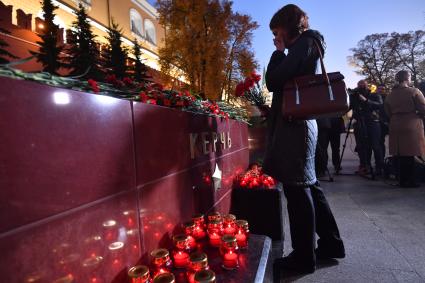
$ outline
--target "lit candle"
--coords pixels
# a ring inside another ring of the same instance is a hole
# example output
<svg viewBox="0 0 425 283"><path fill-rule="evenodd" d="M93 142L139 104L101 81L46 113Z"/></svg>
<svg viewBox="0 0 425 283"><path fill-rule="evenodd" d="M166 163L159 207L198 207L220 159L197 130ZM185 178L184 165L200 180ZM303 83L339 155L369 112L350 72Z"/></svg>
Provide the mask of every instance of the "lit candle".
<svg viewBox="0 0 425 283"><path fill-rule="evenodd" d="M224 234L227 235L234 235L236 232L235 222L236 218L234 215L230 214L223 216L223 220Z"/></svg>
<svg viewBox="0 0 425 283"><path fill-rule="evenodd" d="M195 228L196 227L194 222L193 221L182 223L186 234L188 238L188 244L191 251L193 251L196 249L197 245L195 238L193 236Z"/></svg>
<svg viewBox="0 0 425 283"><path fill-rule="evenodd" d="M154 277L153 283L175 283L175 276L171 273L167 272L159 275L155 278Z"/></svg>
<svg viewBox="0 0 425 283"><path fill-rule="evenodd" d="M172 262L169 255L169 251L165 249L157 249L151 252L152 261L153 277L154 278L160 274L168 272L170 272L172 267Z"/></svg>
<svg viewBox="0 0 425 283"><path fill-rule="evenodd" d="M212 212L208 214L208 220L209 222L217 220L221 220L221 213L216 211L214 212Z"/></svg>
<svg viewBox="0 0 425 283"><path fill-rule="evenodd" d="M188 239L187 235L183 234L179 234L181 235L176 235L173 237L174 247L173 253L174 267L177 268L186 268L189 262L189 251L190 251Z"/></svg>
<svg viewBox="0 0 425 283"><path fill-rule="evenodd" d="M221 243L221 237L220 235L216 233L213 233L209 235L209 241L211 246L215 247L219 247Z"/></svg>
<svg viewBox="0 0 425 283"><path fill-rule="evenodd" d="M237 241L235 237L235 236L228 235L224 235L222 238L222 243L220 248L220 252L223 261L222 266L224 269L231 270L238 268L239 264L238 255L238 248Z"/></svg>
<svg viewBox="0 0 425 283"><path fill-rule="evenodd" d="M204 215L202 214L198 214L194 216L192 218L195 225L193 232L193 237L197 240L205 238L206 234L205 229L205 224Z"/></svg>
<svg viewBox="0 0 425 283"><path fill-rule="evenodd" d="M238 254L234 253L231 251L225 254L224 253L223 263L223 267L226 269L230 269L232 270L237 268L238 266Z"/></svg>
<svg viewBox="0 0 425 283"><path fill-rule="evenodd" d="M131 283L148 283L152 282L150 280L149 270L148 267L143 265L138 265L140 266L135 266L129 269L128 274L131 280Z"/></svg>
<svg viewBox="0 0 425 283"><path fill-rule="evenodd" d="M215 283L216 281L216 277L214 272L210 270L202 270L197 272L196 271L194 278L194 283Z"/></svg>
<svg viewBox="0 0 425 283"><path fill-rule="evenodd" d="M194 283L195 281L194 282L195 273L202 270L209 270L208 259L206 254L201 252L195 252L190 255L188 268L187 273L187 279L190 283Z"/></svg>
<svg viewBox="0 0 425 283"><path fill-rule="evenodd" d="M249 232L249 228L248 221L244 220L238 220L235 222L237 227L237 232L235 236L236 236L237 242L239 248L243 249L247 248L248 244Z"/></svg>

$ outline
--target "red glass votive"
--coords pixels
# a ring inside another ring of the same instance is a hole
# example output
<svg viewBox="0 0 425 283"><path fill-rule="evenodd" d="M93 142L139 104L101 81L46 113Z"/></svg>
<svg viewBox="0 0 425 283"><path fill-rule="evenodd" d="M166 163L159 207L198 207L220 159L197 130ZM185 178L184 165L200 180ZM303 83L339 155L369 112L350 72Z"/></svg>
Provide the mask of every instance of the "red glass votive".
<svg viewBox="0 0 425 283"><path fill-rule="evenodd" d="M239 260L237 240L236 240L235 236L228 235L224 235L222 238L222 243L220 247L220 253L223 261L222 266L225 269L230 270L237 269L239 266Z"/></svg>
<svg viewBox="0 0 425 283"><path fill-rule="evenodd" d="M213 271L209 270L202 270L197 272L196 271L194 278L194 283L215 283L216 281L215 273Z"/></svg>
<svg viewBox="0 0 425 283"><path fill-rule="evenodd" d="M195 252L190 255L188 269L187 274L187 278L189 282L190 283L194 283L195 272L203 270L208 270L209 268L207 255L205 253L199 252Z"/></svg>
<svg viewBox="0 0 425 283"><path fill-rule="evenodd" d="M232 214L228 214L223 216L223 231L224 235L235 235L236 231L236 226L235 222L236 220L236 216Z"/></svg>
<svg viewBox="0 0 425 283"><path fill-rule="evenodd" d="M189 245L188 236L184 234L179 234L181 235L175 235L173 238L174 246L173 255L174 267L177 268L185 268L188 266L189 260L189 254L190 250Z"/></svg>
<svg viewBox="0 0 425 283"><path fill-rule="evenodd" d="M151 252L152 262L152 277L155 278L160 274L164 273L171 272L172 264L172 263L169 252L167 249L157 249Z"/></svg>
<svg viewBox="0 0 425 283"><path fill-rule="evenodd" d="M175 278L174 274L168 272L158 275L155 279L154 277L153 283L175 283Z"/></svg>
<svg viewBox="0 0 425 283"><path fill-rule="evenodd" d="M188 238L188 244L191 251L193 251L196 249L197 245L196 240L193 236L194 231L196 226L195 227L195 223L192 221L187 222L183 223L183 227Z"/></svg>
<svg viewBox="0 0 425 283"><path fill-rule="evenodd" d="M210 222L216 220L222 220L221 213L217 211L209 213L207 217L208 217L208 222Z"/></svg>
<svg viewBox="0 0 425 283"><path fill-rule="evenodd" d="M216 247L220 247L221 243L221 238L223 234L223 225L221 220L213 220L209 222L208 226L208 230L209 242L211 246Z"/></svg>
<svg viewBox="0 0 425 283"><path fill-rule="evenodd" d="M131 281L131 283L151 283L151 280L148 267L143 265L137 265L139 266L135 266L129 269L128 274L129 277Z"/></svg>
<svg viewBox="0 0 425 283"><path fill-rule="evenodd" d="M193 217L192 219L195 224L195 227L193 231L193 237L197 240L205 238L206 234L205 227L205 222L204 215L202 214L198 214L194 216Z"/></svg>
<svg viewBox="0 0 425 283"><path fill-rule="evenodd" d="M235 236L237 240L238 247L241 249L243 249L247 248L248 245L249 233L250 235L248 221L244 220L238 220L234 223L236 223L237 231Z"/></svg>

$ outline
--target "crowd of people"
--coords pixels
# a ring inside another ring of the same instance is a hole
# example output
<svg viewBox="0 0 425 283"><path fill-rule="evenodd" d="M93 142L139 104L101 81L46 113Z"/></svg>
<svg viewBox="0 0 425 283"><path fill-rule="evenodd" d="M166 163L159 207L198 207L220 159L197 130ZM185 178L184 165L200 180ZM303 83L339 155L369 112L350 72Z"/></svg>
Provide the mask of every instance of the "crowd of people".
<svg viewBox="0 0 425 283"><path fill-rule="evenodd" d="M340 150L341 146L340 135L345 132L349 132L350 128L354 129L354 133L356 145L355 150L359 158L359 167L355 173L364 176L387 176L390 172L395 175L401 187L418 187L417 166L416 160L421 161L425 153L425 137L424 133L425 101L423 93L425 82L420 85L421 90L417 88L411 87L411 80L410 73L406 71L401 71L396 74L393 87L389 92L384 85L378 85L375 92L371 92L367 80L360 80L356 88L350 91L350 107L351 113L350 120L346 123L342 117L322 118L317 120L318 128L318 141L316 151L316 174L320 177L326 175L328 160L327 150L330 142L332 153L332 163L337 174L341 169L341 156ZM389 143L389 150L387 155L386 140L387 135ZM372 153L374 158L374 167L372 163Z"/></svg>

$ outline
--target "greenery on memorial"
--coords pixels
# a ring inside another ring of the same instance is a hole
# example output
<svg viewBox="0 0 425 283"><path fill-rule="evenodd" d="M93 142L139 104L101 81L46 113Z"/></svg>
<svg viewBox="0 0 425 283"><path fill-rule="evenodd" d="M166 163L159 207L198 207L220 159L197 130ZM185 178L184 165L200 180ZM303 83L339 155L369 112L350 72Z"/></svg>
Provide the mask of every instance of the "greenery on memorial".
<svg viewBox="0 0 425 283"><path fill-rule="evenodd" d="M402 69L410 70L412 76L412 80L416 86L421 80L425 80L425 30L418 30L405 33L388 33L372 34L367 36L357 43L357 47L351 49L352 55L348 58L350 63L358 69L357 73L366 76L368 80L375 84L382 84L390 87L394 82L395 73Z"/></svg>
<svg viewBox="0 0 425 283"><path fill-rule="evenodd" d="M118 78L123 79L127 74L127 69L126 62L127 64L128 53L127 49L123 46L122 41L122 32L117 23L116 24L112 18L112 24L108 31L108 37L107 35L108 45L102 55L104 62L104 66L108 74L114 75Z"/></svg>
<svg viewBox="0 0 425 283"><path fill-rule="evenodd" d="M70 34L68 41L69 46L66 51L67 55L67 65L66 67L71 69L70 75L77 76L81 76L85 78L90 78L100 80L104 75L99 64L100 53L98 50L95 40L95 36L91 30L91 26L87 18L87 13L83 5L79 2L79 8L76 13L77 20L72 23L72 27L70 30Z"/></svg>
<svg viewBox="0 0 425 283"><path fill-rule="evenodd" d="M149 77L147 71L148 73L148 70L146 66L142 61L141 56L141 49L140 45L137 40L136 38L133 42L133 51L132 49L135 61L134 59L134 64L132 68L133 73L132 75L134 80L139 81L141 81Z"/></svg>
<svg viewBox="0 0 425 283"><path fill-rule="evenodd" d="M5 64L10 62L9 59L18 59L18 57L14 55L5 49L6 48L9 46L7 42L1 38L0 39L0 64ZM3 33L7 34L11 33L9 31L2 28L0 28L0 32Z"/></svg>
<svg viewBox="0 0 425 283"><path fill-rule="evenodd" d="M52 74L56 74L58 69L63 66L59 56L64 46L58 46L58 34L59 30L58 26L54 24L54 19L55 17L54 10L58 8L52 4L51 0L42 0L42 8L44 20L44 26L42 34L40 34L41 40L36 43L40 45L39 52L31 51L29 52L36 57L37 61L43 65L43 71L48 72Z"/></svg>

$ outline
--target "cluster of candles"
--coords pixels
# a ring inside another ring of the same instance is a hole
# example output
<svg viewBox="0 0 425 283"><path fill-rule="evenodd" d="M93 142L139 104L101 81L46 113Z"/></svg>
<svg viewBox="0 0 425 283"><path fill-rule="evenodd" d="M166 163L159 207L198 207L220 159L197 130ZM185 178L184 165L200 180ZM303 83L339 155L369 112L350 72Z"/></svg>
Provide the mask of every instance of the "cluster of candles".
<svg viewBox="0 0 425 283"><path fill-rule="evenodd" d="M256 164L251 165L249 170L242 174L237 175L234 181L235 187L253 189L271 189L275 187L276 181L272 177L267 175L262 172L262 168Z"/></svg>
<svg viewBox="0 0 425 283"><path fill-rule="evenodd" d="M189 283L211 283L215 282L215 274L209 268L207 255L198 249L197 241L208 238L210 246L218 248L222 259L222 267L227 270L232 270L238 268L239 264L239 250L248 248L249 229L247 220L237 220L233 214L222 215L216 211L207 216L208 221L207 225L203 214L193 216L192 221L183 224L185 234L178 234L173 237L173 241L174 247L170 257L170 252L166 249L158 249L151 252L152 261L151 270L146 266L141 265L131 268L128 273L132 283L156 283L163 282L170 283L175 282L174 276L171 272L173 267L177 269L186 269L186 275Z"/></svg>

